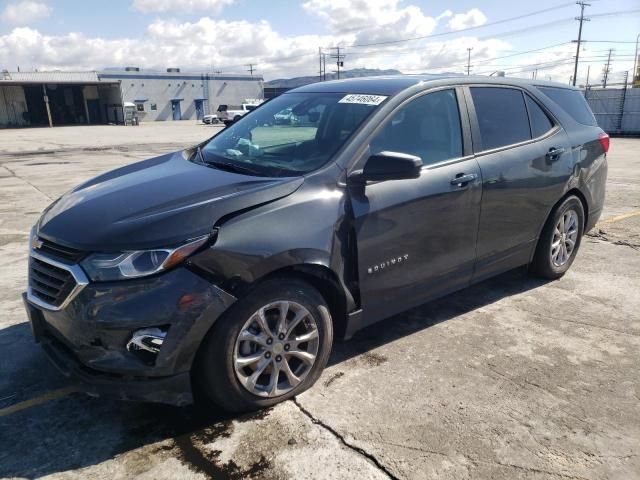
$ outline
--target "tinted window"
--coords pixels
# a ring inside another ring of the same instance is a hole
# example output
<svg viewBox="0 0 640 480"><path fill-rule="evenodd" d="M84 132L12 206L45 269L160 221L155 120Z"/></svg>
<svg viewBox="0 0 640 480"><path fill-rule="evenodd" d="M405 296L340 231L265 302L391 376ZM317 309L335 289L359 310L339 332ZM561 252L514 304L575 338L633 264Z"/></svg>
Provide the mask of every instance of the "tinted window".
<svg viewBox="0 0 640 480"><path fill-rule="evenodd" d="M456 95L454 90L444 90L421 96L398 110L371 142L370 149L372 154L384 151L392 151L419 156L426 165L449 159L461 157L463 153L461 127Z"/></svg>
<svg viewBox="0 0 640 480"><path fill-rule="evenodd" d="M584 97L580 91L562 88L550 87L536 87L542 92L550 98L561 107L576 121L582 124L596 126L597 123Z"/></svg>
<svg viewBox="0 0 640 480"><path fill-rule="evenodd" d="M526 102L530 117L532 134L533 138L536 138L543 135L553 128L553 123L542 109L529 95L525 95Z"/></svg>
<svg viewBox="0 0 640 480"><path fill-rule="evenodd" d="M523 96L520 90L507 88L485 87L471 87L471 92L479 124L483 151L520 142L531 139L528 116Z"/></svg>

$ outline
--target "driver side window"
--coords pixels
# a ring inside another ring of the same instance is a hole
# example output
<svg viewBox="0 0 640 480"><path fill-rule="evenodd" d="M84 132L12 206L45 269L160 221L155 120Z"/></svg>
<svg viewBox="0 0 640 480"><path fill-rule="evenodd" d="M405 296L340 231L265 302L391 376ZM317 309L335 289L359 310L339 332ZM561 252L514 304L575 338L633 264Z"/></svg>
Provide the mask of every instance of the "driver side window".
<svg viewBox="0 0 640 480"><path fill-rule="evenodd" d="M429 93L413 100L398 110L370 143L370 153L374 154L384 151L391 151L414 155L420 157L425 165L433 164L438 162L463 156L462 137L460 118L455 90L451 89Z"/></svg>

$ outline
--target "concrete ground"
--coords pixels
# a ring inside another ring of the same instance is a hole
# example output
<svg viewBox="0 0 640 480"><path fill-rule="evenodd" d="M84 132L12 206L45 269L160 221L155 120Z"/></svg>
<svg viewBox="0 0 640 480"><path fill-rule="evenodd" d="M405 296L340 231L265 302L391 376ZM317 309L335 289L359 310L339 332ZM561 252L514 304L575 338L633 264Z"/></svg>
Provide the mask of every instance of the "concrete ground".
<svg viewBox="0 0 640 480"><path fill-rule="evenodd" d="M571 271L559 281L545 282L529 277L522 268L365 329L349 342L336 345L329 367L313 389L268 411L236 418L211 410L116 402L78 394L54 369L33 342L20 299L26 280L28 230L51 201L87 177L124 164L195 143L219 128L182 122L125 127L79 127L0 131L0 459L0 477L100 478L109 479L136 476L143 478L358 478L640 479L640 174L639 139L613 139L609 159L608 201L600 225L586 236Z"/></svg>

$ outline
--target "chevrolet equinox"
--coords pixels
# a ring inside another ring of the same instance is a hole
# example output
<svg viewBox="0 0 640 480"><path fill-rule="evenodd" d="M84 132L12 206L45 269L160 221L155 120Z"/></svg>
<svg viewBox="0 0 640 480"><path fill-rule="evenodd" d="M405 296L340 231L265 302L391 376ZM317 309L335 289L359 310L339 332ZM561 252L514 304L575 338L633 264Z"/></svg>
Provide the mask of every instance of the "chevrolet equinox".
<svg viewBox="0 0 640 480"><path fill-rule="evenodd" d="M209 400L229 410L241 411L269 406L307 390L321 376L336 338L349 338L360 328L521 265L549 280L562 276L575 259L582 237L598 220L604 203L609 137L599 128L580 90L553 83L482 77L397 76L325 82L297 88L268 101L200 145L119 168L90 180L66 193L46 209L31 232L28 288L23 296L34 334L56 366L91 394L183 405L191 403L195 386ZM296 122L275 121L281 114L289 114Z"/></svg>

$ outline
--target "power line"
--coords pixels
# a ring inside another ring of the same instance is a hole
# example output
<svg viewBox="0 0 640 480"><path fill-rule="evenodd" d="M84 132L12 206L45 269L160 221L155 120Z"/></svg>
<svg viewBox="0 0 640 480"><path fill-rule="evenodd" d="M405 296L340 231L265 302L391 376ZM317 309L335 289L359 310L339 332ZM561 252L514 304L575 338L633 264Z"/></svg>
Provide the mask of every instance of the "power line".
<svg viewBox="0 0 640 480"><path fill-rule="evenodd" d="M583 43L605 43L626 44L634 44L637 42L633 41L624 41L604 40L582 40Z"/></svg>
<svg viewBox="0 0 640 480"><path fill-rule="evenodd" d="M504 23L566 7L575 3L570 2L545 9L514 17L512 17L459 30L406 38L400 39L377 42L347 45L348 47L359 48L369 46L388 45L430 38L435 38L443 36L459 34L469 31ZM502 36L523 31L535 29L573 20L575 19L569 17L542 24L526 27L512 31L489 35L484 37L491 37ZM601 17L635 13L640 12L640 9L630 9L591 15L592 19Z"/></svg>
<svg viewBox="0 0 640 480"><path fill-rule="evenodd" d="M474 26L459 30L421 36L395 40L349 45L349 47L357 48L362 47L398 43L422 39L462 33L508 22L521 19L559 9L567 7L574 4L573 2L568 2L559 5L521 15L483 24L483 25Z"/></svg>
<svg viewBox="0 0 640 480"><path fill-rule="evenodd" d="M592 18L598 18L608 16L613 16L623 14L628 14L639 13L640 9L630 9L628 10L622 10L591 15Z"/></svg>

